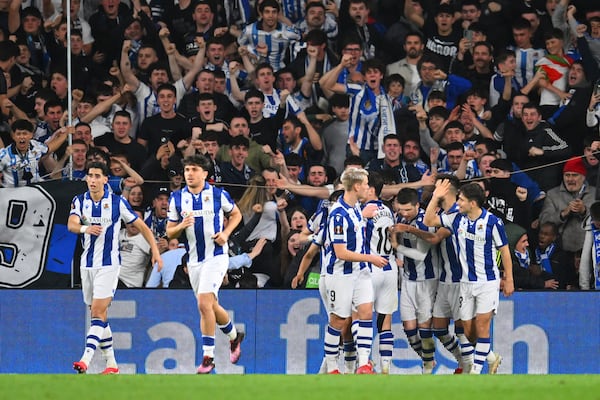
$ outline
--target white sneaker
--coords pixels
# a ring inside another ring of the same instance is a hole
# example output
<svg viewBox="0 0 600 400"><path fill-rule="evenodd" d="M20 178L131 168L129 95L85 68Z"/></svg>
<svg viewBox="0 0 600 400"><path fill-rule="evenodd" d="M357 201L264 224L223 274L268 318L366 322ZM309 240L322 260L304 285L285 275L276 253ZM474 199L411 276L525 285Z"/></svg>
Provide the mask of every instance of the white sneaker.
<svg viewBox="0 0 600 400"><path fill-rule="evenodd" d="M487 359L489 370L489 374L497 374L497 371L500 365L502 360L502 356L499 354L495 352L490 352L487 357Z"/></svg>

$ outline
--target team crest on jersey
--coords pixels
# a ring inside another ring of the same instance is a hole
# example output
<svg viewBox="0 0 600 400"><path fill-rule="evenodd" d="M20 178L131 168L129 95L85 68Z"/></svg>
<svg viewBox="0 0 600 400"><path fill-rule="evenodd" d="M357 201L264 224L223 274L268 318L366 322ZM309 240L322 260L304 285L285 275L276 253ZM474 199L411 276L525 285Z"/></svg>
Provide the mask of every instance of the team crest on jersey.
<svg viewBox="0 0 600 400"><path fill-rule="evenodd" d="M208 195L207 194L204 198L204 202L208 202L210 200L210 196Z"/></svg>
<svg viewBox="0 0 600 400"><path fill-rule="evenodd" d="M109 208L109 204L108 203L104 203L103 206L104 209L108 209Z"/></svg>
<svg viewBox="0 0 600 400"><path fill-rule="evenodd" d="M477 226L477 230L483 230L484 226L484 225L485 224L481 223Z"/></svg>

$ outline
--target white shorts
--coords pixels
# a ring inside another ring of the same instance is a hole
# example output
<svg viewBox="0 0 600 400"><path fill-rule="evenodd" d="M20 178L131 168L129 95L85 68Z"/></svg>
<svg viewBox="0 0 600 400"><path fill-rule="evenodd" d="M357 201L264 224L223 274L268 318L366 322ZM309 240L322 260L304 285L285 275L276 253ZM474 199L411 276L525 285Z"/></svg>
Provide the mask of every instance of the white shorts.
<svg viewBox="0 0 600 400"><path fill-rule="evenodd" d="M224 254L209 258L198 264L188 265L189 276L191 285L196 295L203 293L214 293L216 298L218 296L218 292L222 284L223 280L228 268L229 256Z"/></svg>
<svg viewBox="0 0 600 400"><path fill-rule="evenodd" d="M473 283L461 282L460 285L459 312L461 320L472 320L476 314L484 314L493 311L495 315L499 302L499 296L500 280L495 280L493 281L478 283Z"/></svg>
<svg viewBox="0 0 600 400"><path fill-rule="evenodd" d="M393 314L398 308L398 272L396 268L388 271L374 271L378 267L373 267L374 270L371 275L374 293L374 310L379 314Z"/></svg>
<svg viewBox="0 0 600 400"><path fill-rule="evenodd" d="M118 283L120 266L106 266L99 268L80 268L81 273L82 291L85 304L91 305L93 299L103 299L115 297L114 296Z"/></svg>
<svg viewBox="0 0 600 400"><path fill-rule="evenodd" d="M460 283L455 283L439 282L433 310L433 317L440 318L450 318L456 321L460 319L459 314L460 316Z"/></svg>
<svg viewBox="0 0 600 400"><path fill-rule="evenodd" d="M421 281L411 281L407 279L403 279L402 284L400 300L400 315L402 321L408 321L417 320L418 324L426 322L432 318L432 312L438 284L438 279L432 279Z"/></svg>
<svg viewBox="0 0 600 400"><path fill-rule="evenodd" d="M363 304L373 302L373 288L369 269L364 268L358 274L340 275L325 275L325 283L328 308L328 312L336 315L341 318L346 318L351 317L353 308Z"/></svg>
<svg viewBox="0 0 600 400"><path fill-rule="evenodd" d="M331 314L330 313L329 302L328 302L326 285L325 284L325 275L320 275L320 278L318 284L319 293L324 307L327 315Z"/></svg>

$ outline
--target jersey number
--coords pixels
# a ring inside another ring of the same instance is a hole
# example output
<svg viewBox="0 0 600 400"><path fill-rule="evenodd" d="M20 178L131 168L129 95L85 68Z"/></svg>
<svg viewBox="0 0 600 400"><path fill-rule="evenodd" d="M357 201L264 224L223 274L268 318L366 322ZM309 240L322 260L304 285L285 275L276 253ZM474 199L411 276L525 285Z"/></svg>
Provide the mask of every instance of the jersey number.
<svg viewBox="0 0 600 400"><path fill-rule="evenodd" d="M378 237L379 237L377 245L377 254L382 255L388 255L392 253L393 248L388 236L384 227L378 227L377 229Z"/></svg>

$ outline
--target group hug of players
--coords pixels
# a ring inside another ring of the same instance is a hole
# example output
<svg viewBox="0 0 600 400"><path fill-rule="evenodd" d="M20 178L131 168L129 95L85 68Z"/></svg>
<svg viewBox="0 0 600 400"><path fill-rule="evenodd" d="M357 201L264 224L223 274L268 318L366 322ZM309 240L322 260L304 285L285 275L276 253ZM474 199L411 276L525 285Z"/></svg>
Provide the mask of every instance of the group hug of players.
<svg viewBox="0 0 600 400"><path fill-rule="evenodd" d="M300 281L311 259L321 250L321 276L319 287L329 319L324 338L325 355L320 372L332 374L347 373L370 374L375 373L371 350L373 339L373 311L377 313L377 329L379 336L379 371L385 374L390 372L394 340L391 328L391 316L398 307L398 269L402 270L401 276L400 315L408 342L422 360L423 374L432 374L435 367L435 337L453 355L458 364L455 373L480 374L487 361L489 373L496 373L502 359L499 354L491 351L490 324L498 306L500 289L507 297L514 291L511 258L502 221L484 209L485 193L478 183L470 183L459 187L459 180L450 175L439 176L426 209L421 208L419 197L428 197L411 188L401 189L390 206L378 198L384 182L379 175L359 168L349 168L341 176L343 191L334 192L330 201L312 221L315 235L294 281ZM506 273L501 279L497 258L501 260ZM454 334L449 331L450 319L454 320Z"/></svg>

